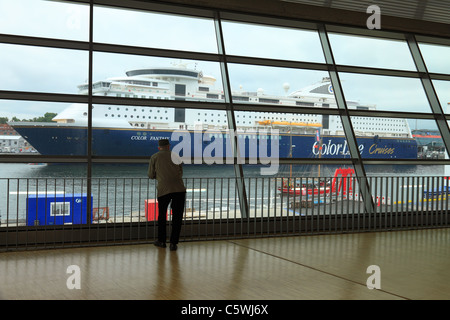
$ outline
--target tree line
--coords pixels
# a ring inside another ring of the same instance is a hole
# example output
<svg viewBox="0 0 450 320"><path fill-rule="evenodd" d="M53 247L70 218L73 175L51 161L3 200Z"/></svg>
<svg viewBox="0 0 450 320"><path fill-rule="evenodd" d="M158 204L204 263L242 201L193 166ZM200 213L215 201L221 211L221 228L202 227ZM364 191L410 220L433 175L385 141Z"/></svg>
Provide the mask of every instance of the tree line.
<svg viewBox="0 0 450 320"><path fill-rule="evenodd" d="M43 115L45 116L35 117L31 119L19 119L15 116L10 119L10 121L8 117L0 117L0 124L5 124L8 122L20 122L18 121L27 122L51 122L51 120L58 114L56 113L48 112Z"/></svg>

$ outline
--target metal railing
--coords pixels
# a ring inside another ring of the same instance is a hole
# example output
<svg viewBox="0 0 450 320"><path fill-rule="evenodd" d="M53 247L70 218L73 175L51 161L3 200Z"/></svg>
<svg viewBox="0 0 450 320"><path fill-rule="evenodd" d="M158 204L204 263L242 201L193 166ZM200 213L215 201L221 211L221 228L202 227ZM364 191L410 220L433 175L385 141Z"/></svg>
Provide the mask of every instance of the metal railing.
<svg viewBox="0 0 450 320"><path fill-rule="evenodd" d="M370 231L439 227L448 226L448 196L449 180L443 177L416 177L408 176L386 177L369 177L367 181L371 191L371 199L365 199L359 194L358 179L352 176L322 178L286 177L259 177L243 179L247 194L248 214L242 215L236 186L238 178L185 178L187 193L181 241L205 239L214 239ZM0 250L12 250L22 248L45 248L67 246L96 245L153 241L157 233L157 206L155 181L144 178L91 178L91 199L86 196L88 180L84 178L10 178L0 180ZM362 201L371 201L373 209L371 213L366 211Z"/></svg>

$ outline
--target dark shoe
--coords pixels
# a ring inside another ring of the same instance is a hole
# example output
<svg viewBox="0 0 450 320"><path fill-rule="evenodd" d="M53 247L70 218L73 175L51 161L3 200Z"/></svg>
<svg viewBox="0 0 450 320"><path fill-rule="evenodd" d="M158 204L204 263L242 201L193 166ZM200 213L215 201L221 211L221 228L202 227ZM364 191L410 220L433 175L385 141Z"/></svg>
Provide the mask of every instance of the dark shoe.
<svg viewBox="0 0 450 320"><path fill-rule="evenodd" d="M170 251L176 251L177 249L177 245L176 244L172 244L171 242L170 247Z"/></svg>
<svg viewBox="0 0 450 320"><path fill-rule="evenodd" d="M166 244L157 240L154 242L155 247L156 246L162 248L166 248Z"/></svg>

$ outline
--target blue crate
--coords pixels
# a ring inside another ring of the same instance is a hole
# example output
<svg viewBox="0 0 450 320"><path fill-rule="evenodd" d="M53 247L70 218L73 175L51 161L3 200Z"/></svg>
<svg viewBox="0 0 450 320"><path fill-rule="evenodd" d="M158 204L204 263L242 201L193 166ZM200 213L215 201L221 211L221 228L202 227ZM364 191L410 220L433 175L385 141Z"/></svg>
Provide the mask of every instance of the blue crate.
<svg viewBox="0 0 450 320"><path fill-rule="evenodd" d="M87 220L87 193L65 194L30 194L27 198L27 226L44 225L53 225L76 224L86 224ZM91 203L90 218L92 223L92 194L91 197Z"/></svg>

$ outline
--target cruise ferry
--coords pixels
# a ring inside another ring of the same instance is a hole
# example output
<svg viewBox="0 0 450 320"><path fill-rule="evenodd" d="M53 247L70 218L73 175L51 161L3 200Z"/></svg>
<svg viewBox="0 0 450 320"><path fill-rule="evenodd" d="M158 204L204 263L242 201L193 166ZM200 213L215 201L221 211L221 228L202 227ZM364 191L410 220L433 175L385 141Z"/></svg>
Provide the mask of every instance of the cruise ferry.
<svg viewBox="0 0 450 320"><path fill-rule="evenodd" d="M158 140L164 138L172 139L174 132L182 131L191 136L192 151L200 145L203 151L214 141L223 141L223 155L230 149L227 113L223 110L214 110L214 104L225 101L223 90L216 87L216 79L186 65L178 65L169 67L128 70L124 76L111 78L93 83L92 91L94 95L143 99L197 101L208 102L208 109L196 109L165 107L149 107L94 104L92 111L92 156L149 156L156 152ZM337 108L330 79L324 77L308 87L290 92L289 84L284 84L285 95L268 95L261 89L251 92L239 89L232 92L232 101L241 104L271 105L273 112L251 111L235 111L236 133L239 141L245 149L240 151L249 156L252 145L267 139L266 145L271 146L268 142L277 140L279 158L349 158L350 154L339 116L277 112L277 106L297 106L300 113L302 107L317 108ZM72 104L54 117L52 123L10 122L11 126L21 135L42 155L87 155L87 145L88 108L86 104ZM417 145L406 119L354 117L352 121L360 153L363 158L390 159L417 159ZM376 105L362 105L354 101L346 101L349 109L376 110ZM78 85L79 94L88 94L89 84ZM172 141L172 147L182 140Z"/></svg>

